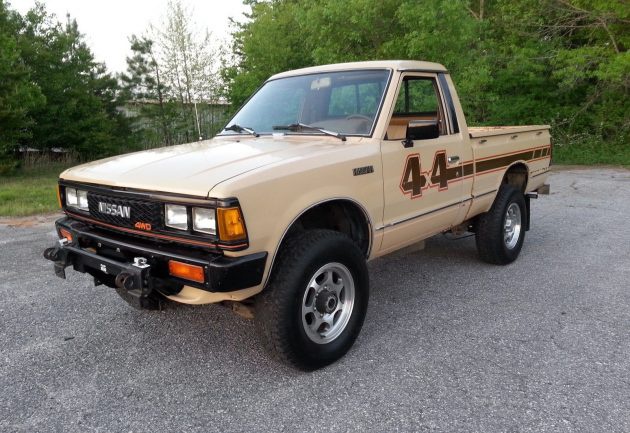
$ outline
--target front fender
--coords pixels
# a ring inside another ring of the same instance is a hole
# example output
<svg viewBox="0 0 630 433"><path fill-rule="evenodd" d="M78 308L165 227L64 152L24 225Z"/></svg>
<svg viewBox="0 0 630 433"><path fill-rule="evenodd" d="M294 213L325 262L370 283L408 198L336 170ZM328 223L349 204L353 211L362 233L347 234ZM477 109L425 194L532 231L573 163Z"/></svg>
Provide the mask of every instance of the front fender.
<svg viewBox="0 0 630 433"><path fill-rule="evenodd" d="M213 196L233 196L239 199L247 227L250 245L247 250L240 252L225 252L230 255L250 254L255 252L266 251L270 254L264 278L266 282L275 256L287 231L300 215L317 204L336 199L349 200L360 206L372 227L382 223L383 203L382 173L380 159L380 148L374 142L342 146L318 158L302 158L247 173L220 185L211 192ZM354 175L353 168L372 166L374 171L364 175ZM370 229L372 252L380 240L374 236L374 230Z"/></svg>

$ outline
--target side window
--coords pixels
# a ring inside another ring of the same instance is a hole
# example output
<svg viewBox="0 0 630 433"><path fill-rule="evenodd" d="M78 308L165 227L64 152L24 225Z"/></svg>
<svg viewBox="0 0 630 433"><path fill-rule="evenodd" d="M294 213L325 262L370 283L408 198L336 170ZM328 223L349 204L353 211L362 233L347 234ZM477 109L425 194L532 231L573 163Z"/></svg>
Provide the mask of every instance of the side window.
<svg viewBox="0 0 630 433"><path fill-rule="evenodd" d="M394 108L394 112L391 118L387 134L387 139L395 139L404 138L410 122L420 122L437 121L439 131L435 131L441 135L445 135L447 131L437 83L434 78L408 76L403 78L400 89Z"/></svg>
<svg viewBox="0 0 630 433"><path fill-rule="evenodd" d="M438 99L434 80L429 78L420 78L406 77L404 81L395 106L394 115L403 115L407 116L411 115L430 114L437 116L439 109Z"/></svg>

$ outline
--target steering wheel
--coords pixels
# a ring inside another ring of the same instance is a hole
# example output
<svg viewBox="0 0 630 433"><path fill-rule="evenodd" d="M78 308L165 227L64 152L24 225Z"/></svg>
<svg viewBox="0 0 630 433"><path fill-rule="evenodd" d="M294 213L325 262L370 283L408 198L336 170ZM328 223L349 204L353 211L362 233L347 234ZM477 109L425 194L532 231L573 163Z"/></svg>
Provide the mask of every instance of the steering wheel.
<svg viewBox="0 0 630 433"><path fill-rule="evenodd" d="M358 114L353 114L346 116L345 120L358 119L367 120L365 121L372 122L372 118L369 117L364 115Z"/></svg>

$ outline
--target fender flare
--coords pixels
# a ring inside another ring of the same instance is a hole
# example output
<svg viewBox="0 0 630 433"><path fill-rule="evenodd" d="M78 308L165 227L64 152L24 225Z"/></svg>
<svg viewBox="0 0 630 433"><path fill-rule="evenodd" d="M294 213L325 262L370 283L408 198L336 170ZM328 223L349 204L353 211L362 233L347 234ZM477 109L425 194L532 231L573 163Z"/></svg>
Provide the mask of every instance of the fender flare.
<svg viewBox="0 0 630 433"><path fill-rule="evenodd" d="M372 220L364 205L354 198L348 197L334 197L321 200L311 204L299 212L291 221L284 230L276 246L269 265L269 269L263 283L263 290L267 285L273 269L278 252L290 229L299 218L312 208L328 202L337 201L347 201L358 207L363 214L368 227L369 240L366 258L370 256L373 244L374 232Z"/></svg>
<svg viewBox="0 0 630 433"><path fill-rule="evenodd" d="M502 184L508 171L513 167L517 165L523 165L526 167L527 171L527 178L525 184L525 191L529 182L531 169L526 160L518 160L513 162L507 166L505 168L502 172L502 175L499 182L496 186L496 190L498 190Z"/></svg>

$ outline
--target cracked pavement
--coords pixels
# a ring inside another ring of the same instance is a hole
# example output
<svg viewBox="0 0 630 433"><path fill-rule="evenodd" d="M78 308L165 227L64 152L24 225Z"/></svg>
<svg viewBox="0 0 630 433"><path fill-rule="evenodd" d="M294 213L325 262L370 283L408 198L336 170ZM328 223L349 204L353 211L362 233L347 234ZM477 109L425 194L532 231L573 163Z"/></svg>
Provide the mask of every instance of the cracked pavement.
<svg viewBox="0 0 630 433"><path fill-rule="evenodd" d="M190 306L170 304L160 312L134 311L107 287L93 287L90 277L69 271L67 282L57 278L40 253L56 239L51 223L0 225L0 432L160 432L297 431L338 432L349 431L594 432L630 432L630 232L627 227L630 210L630 171L604 168L588 169L569 168L555 171L550 178L552 195L532 201L533 223L518 261L503 268L479 262L473 238L450 240L441 235L428 240L424 251L389 256L370 262L371 300L364 328L353 349L338 363L314 373L297 372L270 359L258 343L253 323L220 306Z"/></svg>

